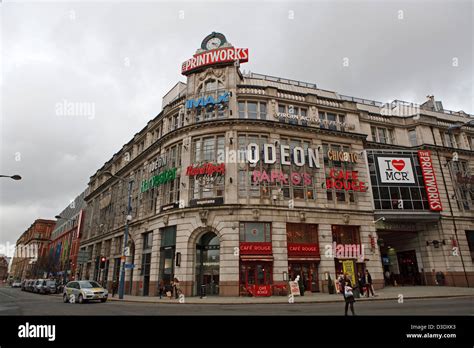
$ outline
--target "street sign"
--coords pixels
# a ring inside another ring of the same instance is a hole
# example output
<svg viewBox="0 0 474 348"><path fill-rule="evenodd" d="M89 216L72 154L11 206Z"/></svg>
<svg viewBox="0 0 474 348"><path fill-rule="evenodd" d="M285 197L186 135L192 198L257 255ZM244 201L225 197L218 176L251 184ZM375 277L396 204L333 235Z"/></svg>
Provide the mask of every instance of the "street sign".
<svg viewBox="0 0 474 348"><path fill-rule="evenodd" d="M78 254L77 261L78 264L83 264L88 262L89 258L89 252L86 250L80 250Z"/></svg>
<svg viewBox="0 0 474 348"><path fill-rule="evenodd" d="M135 265L134 264L126 263L125 265L125 269L131 269L135 268Z"/></svg>

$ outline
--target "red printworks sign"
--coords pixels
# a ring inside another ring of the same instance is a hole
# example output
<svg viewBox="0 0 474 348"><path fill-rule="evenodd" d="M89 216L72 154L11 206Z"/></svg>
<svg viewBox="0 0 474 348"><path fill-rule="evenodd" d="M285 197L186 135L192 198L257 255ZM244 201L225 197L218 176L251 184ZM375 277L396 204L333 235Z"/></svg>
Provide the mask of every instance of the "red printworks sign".
<svg viewBox="0 0 474 348"><path fill-rule="evenodd" d="M442 211L442 206L437 184L436 178L431 158L430 151L420 150L418 153L419 161L423 176L429 204L430 210L435 211Z"/></svg>

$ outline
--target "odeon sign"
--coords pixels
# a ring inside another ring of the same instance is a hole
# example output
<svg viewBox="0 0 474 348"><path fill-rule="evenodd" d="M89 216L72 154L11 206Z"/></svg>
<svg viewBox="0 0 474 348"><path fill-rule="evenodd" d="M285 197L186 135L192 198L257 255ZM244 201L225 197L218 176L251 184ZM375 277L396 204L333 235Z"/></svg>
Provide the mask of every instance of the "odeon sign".
<svg viewBox="0 0 474 348"><path fill-rule="evenodd" d="M229 101L229 92L224 92L224 93L218 96L217 100L212 96L203 97L196 99L190 99L186 101L186 108L189 109L204 107L211 105L214 105L226 103Z"/></svg>

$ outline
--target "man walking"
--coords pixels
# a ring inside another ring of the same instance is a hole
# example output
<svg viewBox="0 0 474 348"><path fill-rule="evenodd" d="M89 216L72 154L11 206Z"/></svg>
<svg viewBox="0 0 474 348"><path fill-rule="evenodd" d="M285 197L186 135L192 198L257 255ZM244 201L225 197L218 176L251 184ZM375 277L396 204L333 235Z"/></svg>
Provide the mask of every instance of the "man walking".
<svg viewBox="0 0 474 348"><path fill-rule="evenodd" d="M366 287L367 297L371 297L369 295L369 290L372 295L372 296L376 297L375 296L373 289L372 283L372 279L371 275L367 269L366 271L366 275L365 279L366 283Z"/></svg>

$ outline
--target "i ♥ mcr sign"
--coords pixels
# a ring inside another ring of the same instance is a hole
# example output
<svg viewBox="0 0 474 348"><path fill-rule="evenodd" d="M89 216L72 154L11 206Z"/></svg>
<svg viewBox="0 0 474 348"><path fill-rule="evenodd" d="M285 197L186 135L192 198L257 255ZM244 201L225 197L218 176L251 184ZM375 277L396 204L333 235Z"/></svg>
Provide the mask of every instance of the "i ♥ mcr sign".
<svg viewBox="0 0 474 348"><path fill-rule="evenodd" d="M417 184L414 167L411 156L407 155L392 156L386 155L376 156L376 162L378 169L378 176L380 185L397 186L413 186ZM417 152L420 165L430 210L435 211L441 211L442 209L441 198L439 192L435 173L430 152L431 151L421 150Z"/></svg>
<svg viewBox="0 0 474 348"><path fill-rule="evenodd" d="M415 179L414 175L413 166L410 157L406 156L407 157L377 157L378 164L381 183L390 184L415 184Z"/></svg>

